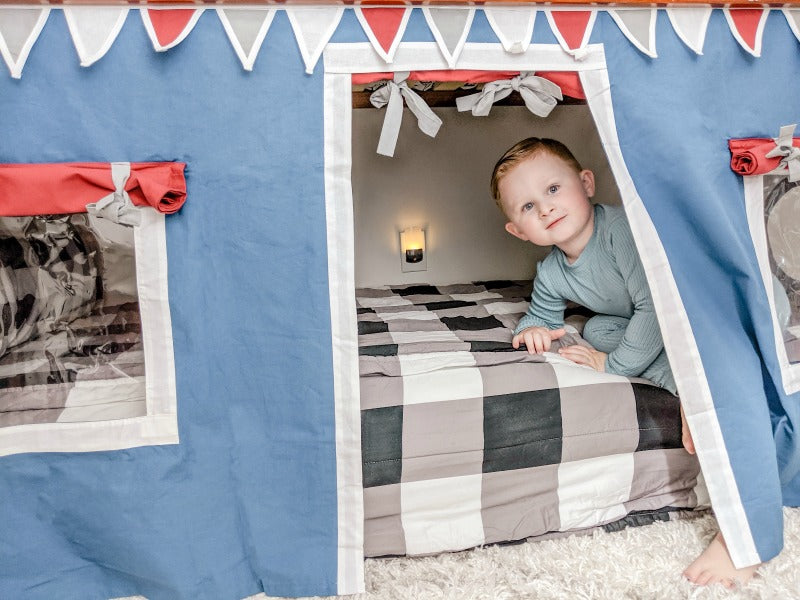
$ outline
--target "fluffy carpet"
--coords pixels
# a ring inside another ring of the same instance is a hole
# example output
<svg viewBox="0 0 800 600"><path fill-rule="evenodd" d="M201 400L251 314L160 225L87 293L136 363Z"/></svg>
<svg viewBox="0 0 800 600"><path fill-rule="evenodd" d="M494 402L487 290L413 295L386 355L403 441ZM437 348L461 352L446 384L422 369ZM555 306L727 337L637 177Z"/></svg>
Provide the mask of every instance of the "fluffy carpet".
<svg viewBox="0 0 800 600"><path fill-rule="evenodd" d="M493 546L469 551L422 558L371 559L366 561L367 593L349 597L353 600L487 600L546 599L626 600L721 599L800 600L800 509L785 509L785 548L779 556L760 568L758 576L746 586L730 591L719 585L703 588L694 586L680 576L682 571L705 547L716 532L715 519L709 514L627 529L612 534L596 529L590 534L505 546ZM265 600L267 596L260 594L249 600Z"/></svg>

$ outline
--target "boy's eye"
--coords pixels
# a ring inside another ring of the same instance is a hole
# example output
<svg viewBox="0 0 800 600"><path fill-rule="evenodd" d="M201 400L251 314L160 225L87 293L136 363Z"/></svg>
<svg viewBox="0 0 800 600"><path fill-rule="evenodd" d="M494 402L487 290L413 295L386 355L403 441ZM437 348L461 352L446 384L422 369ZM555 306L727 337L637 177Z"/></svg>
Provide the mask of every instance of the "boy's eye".
<svg viewBox="0 0 800 600"><path fill-rule="evenodd" d="M533 203L529 202L525 204L524 204L522 208L522 211L525 212L529 211L533 209Z"/></svg>
<svg viewBox="0 0 800 600"><path fill-rule="evenodd" d="M548 189L548 193L553 194L557 192L559 188L559 186L555 184L552 184Z"/></svg>

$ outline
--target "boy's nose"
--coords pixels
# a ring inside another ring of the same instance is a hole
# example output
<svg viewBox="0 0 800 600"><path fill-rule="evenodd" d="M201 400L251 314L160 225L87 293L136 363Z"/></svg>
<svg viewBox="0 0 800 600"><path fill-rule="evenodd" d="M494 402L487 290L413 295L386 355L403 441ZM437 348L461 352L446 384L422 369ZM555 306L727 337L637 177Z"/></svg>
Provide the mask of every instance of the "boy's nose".
<svg viewBox="0 0 800 600"><path fill-rule="evenodd" d="M540 214L543 218L544 217L548 216L552 211L554 209L554 205L546 203L542 203L541 205L540 203Z"/></svg>

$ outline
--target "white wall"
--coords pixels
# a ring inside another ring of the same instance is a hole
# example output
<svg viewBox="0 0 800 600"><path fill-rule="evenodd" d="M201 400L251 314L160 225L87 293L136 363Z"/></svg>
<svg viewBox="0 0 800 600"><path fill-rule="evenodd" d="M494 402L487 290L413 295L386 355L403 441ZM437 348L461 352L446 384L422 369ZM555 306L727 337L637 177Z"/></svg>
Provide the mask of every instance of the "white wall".
<svg viewBox="0 0 800 600"><path fill-rule="evenodd" d="M430 138L418 130L414 116L406 109L394 159L381 156L375 152L385 112L374 108L353 110L353 183L355 234L355 278L357 287L423 282L441 284L487 279L527 279L532 277L536 262L548 251L516 239L503 230L505 219L490 197L489 182L494 165L501 155L518 140L532 136L557 138L567 145L584 167L595 171L598 187L595 199L604 203L620 203L619 195L606 161L588 107L584 105L558 106L546 120L535 116L523 107L494 107L489 117L474 117L469 113L459 113L453 108L434 109L444 122L436 138ZM398 230L414 225L427 227L428 258L426 271L401 273Z"/></svg>

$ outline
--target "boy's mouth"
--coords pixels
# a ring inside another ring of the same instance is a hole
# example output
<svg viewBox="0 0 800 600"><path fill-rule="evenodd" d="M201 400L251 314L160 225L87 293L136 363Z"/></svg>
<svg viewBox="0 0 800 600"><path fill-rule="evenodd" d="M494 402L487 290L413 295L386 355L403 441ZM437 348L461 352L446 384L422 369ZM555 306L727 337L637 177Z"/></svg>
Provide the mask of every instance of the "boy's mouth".
<svg viewBox="0 0 800 600"><path fill-rule="evenodd" d="M566 216L561 216L550 223L546 228L548 230L555 226L562 221L565 217Z"/></svg>

